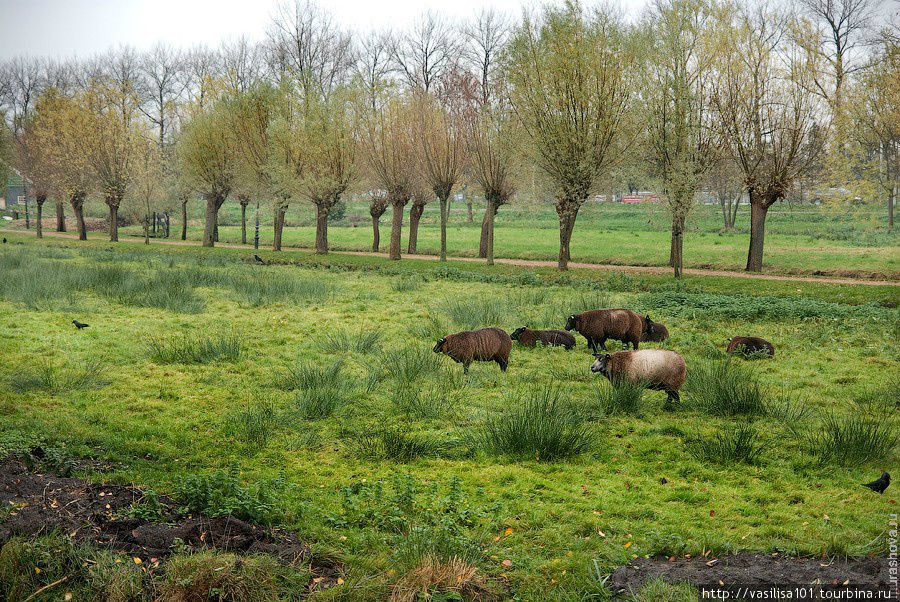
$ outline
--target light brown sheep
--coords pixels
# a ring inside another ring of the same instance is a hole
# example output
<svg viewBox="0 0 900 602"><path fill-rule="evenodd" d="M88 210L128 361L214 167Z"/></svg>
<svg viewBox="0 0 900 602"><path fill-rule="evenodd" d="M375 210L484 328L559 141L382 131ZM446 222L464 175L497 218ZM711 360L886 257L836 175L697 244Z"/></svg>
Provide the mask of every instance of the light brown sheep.
<svg viewBox="0 0 900 602"><path fill-rule="evenodd" d="M665 391L667 395L667 403L680 401L679 390L685 381L686 373L686 365L682 356L674 351L657 349L646 349L637 351L624 351L611 354L597 354L591 368L592 372L602 374L614 384L623 380L634 383L645 383L648 389Z"/></svg>

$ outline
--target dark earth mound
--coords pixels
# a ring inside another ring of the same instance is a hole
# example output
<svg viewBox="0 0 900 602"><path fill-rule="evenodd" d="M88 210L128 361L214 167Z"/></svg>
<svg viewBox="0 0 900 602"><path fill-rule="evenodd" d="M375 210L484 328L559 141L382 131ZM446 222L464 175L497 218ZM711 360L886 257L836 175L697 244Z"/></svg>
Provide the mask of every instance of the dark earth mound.
<svg viewBox="0 0 900 602"><path fill-rule="evenodd" d="M680 558L662 556L650 558L639 557L614 571L608 583L613 591L627 593L638 590L649 580L657 578L669 583L688 582L697 587L727 585L765 585L778 584L835 586L846 584L850 586L890 590L889 571L889 562L887 558L869 558L842 560L788 557L778 554L753 554L745 553L713 559L706 557Z"/></svg>
<svg viewBox="0 0 900 602"><path fill-rule="evenodd" d="M337 567L311 555L310 550L294 533L253 525L230 516L213 518L203 516L179 515L172 500L163 495L158 498L164 519L160 522L127 517L126 510L146 497L142 490L129 486L92 484L81 479L29 471L21 458L12 456L0 462L0 508L11 509L8 516L0 519L0 547L14 536L32 537L55 531L76 539L156 563L170 555L176 538L191 549L210 549L241 554L265 553L273 555L286 564L308 564L320 583L337 579Z"/></svg>

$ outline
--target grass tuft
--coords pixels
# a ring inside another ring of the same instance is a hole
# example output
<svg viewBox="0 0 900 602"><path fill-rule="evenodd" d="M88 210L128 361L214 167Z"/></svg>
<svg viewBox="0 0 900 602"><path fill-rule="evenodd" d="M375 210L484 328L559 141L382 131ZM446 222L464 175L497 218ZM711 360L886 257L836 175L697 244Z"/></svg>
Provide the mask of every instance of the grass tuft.
<svg viewBox="0 0 900 602"><path fill-rule="evenodd" d="M281 384L284 389L298 390L296 402L299 415L303 418L312 420L325 418L333 414L336 409L345 402L350 395L350 388L343 373L343 362L339 360L327 365L319 365L311 363L303 363L293 369Z"/></svg>
<svg viewBox="0 0 900 602"><path fill-rule="evenodd" d="M888 457L894 450L900 441L896 425L882 418L855 415L840 417L833 413L828 413L820 428L807 434L809 453L817 458L820 465L829 464L844 466L858 466Z"/></svg>
<svg viewBox="0 0 900 602"><path fill-rule="evenodd" d="M748 422L735 426L729 426L717 433L711 438L698 438L690 443L692 453L698 460L713 462L720 464L731 464L742 463L751 465L758 464L768 445L761 441L761 437L754 426Z"/></svg>
<svg viewBox="0 0 900 602"><path fill-rule="evenodd" d="M354 352L363 354L380 352L380 342L383 334L379 331L361 330L354 332L344 328L339 328L325 333L318 343L319 348L323 351L329 353L347 353Z"/></svg>
<svg viewBox="0 0 900 602"><path fill-rule="evenodd" d="M257 449L266 447L270 437L278 422L278 417L274 404L270 401L247 405L233 412L226 420L226 432L249 446Z"/></svg>
<svg viewBox="0 0 900 602"><path fill-rule="evenodd" d="M688 373L685 389L690 393L691 404L710 415L726 417L735 416L761 416L765 414L766 408L763 390L751 373L741 366L728 360L707 362L695 362Z"/></svg>
<svg viewBox="0 0 900 602"><path fill-rule="evenodd" d="M221 333L210 337L171 339L153 338L148 340L147 345L150 359L157 364L204 364L216 361L235 361L240 358L242 351L241 343L238 337L233 334Z"/></svg>
<svg viewBox="0 0 900 602"><path fill-rule="evenodd" d="M550 388L530 392L523 402L516 403L513 399L506 405L510 408L488 420L482 429L480 445L485 451L494 454L504 454L524 458L531 458L541 461L553 461L572 457L588 450L593 442L593 437L581 418L577 415L559 390Z"/></svg>
<svg viewBox="0 0 900 602"><path fill-rule="evenodd" d="M627 380L622 380L614 384L608 382L598 386L596 404L604 416L623 415L638 415L642 412L643 400L646 383L642 382L635 383Z"/></svg>

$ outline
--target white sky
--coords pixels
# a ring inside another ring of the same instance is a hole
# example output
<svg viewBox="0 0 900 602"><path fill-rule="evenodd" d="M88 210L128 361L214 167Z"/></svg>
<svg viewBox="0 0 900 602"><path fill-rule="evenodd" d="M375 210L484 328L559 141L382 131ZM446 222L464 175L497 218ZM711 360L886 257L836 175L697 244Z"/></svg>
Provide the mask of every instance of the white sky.
<svg viewBox="0 0 900 602"><path fill-rule="evenodd" d="M253 40L262 39L279 0L0 0L0 59L22 54L62 57L83 57L126 43L142 51L160 40L185 49L202 42L214 46L222 40L244 35ZM453 18L464 18L473 15L481 6L492 6L501 11L519 14L523 5L534 5L531 0L319 0L319 5L330 11L338 22L357 30L402 28L422 12L429 9ZM638 15L648 0L617 0L628 15Z"/></svg>

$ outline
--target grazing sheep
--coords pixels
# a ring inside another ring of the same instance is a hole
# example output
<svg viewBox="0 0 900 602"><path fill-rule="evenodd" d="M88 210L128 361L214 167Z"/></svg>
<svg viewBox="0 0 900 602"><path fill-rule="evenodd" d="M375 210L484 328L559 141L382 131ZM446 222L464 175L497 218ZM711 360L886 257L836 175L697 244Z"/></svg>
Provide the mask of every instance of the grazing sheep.
<svg viewBox="0 0 900 602"><path fill-rule="evenodd" d="M621 309L610 309L592 310L568 317L565 327L567 331L575 330L584 336L595 354L599 345L604 348L607 339L619 340L626 345L630 343L635 351L647 332L648 323L652 323L649 316L643 317L630 310Z"/></svg>
<svg viewBox="0 0 900 602"><path fill-rule="evenodd" d="M591 368L592 372L602 374L614 384L622 380L634 383L646 383L648 389L665 391L668 396L666 402L667 407L672 401L679 402L680 398L678 391L685 381L686 367L683 357L674 351L658 349L646 349L637 351L623 351L610 354L596 354Z"/></svg>
<svg viewBox="0 0 900 602"><path fill-rule="evenodd" d="M669 333L667 329L663 324L652 321L649 316L645 316L646 327L642 337L642 342L662 342L669 338Z"/></svg>
<svg viewBox="0 0 900 602"><path fill-rule="evenodd" d="M543 345L558 346L564 346L566 350L570 350L575 347L576 341L574 336L563 330L533 330L523 326L515 330L511 336L511 340L516 340L526 347L534 347L537 342L541 342Z"/></svg>
<svg viewBox="0 0 900 602"><path fill-rule="evenodd" d="M434 353L443 353L451 358L456 362L464 364L464 370L466 374L472 361L495 361L502 371L506 371L512 343L510 336L500 328L486 328L481 330L465 331L449 335L437 341L433 349Z"/></svg>
<svg viewBox="0 0 900 602"><path fill-rule="evenodd" d="M747 355L762 351L766 353L769 357L774 357L775 351L774 347L770 342L758 337L753 337L737 336L730 339L727 347L726 352L730 354L738 352L743 355Z"/></svg>

